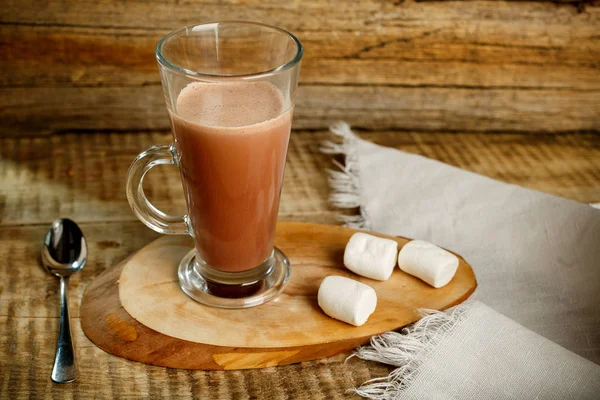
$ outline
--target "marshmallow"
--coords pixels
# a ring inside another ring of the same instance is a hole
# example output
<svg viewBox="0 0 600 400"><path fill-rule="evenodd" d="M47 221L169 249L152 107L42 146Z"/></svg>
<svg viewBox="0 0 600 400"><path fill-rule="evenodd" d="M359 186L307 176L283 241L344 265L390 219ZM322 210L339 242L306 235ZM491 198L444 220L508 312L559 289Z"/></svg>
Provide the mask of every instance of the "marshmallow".
<svg viewBox="0 0 600 400"><path fill-rule="evenodd" d="M376 291L369 286L357 281L341 276L327 276L322 280L318 293L318 303L322 310L329 316L352 325L359 326L363 325L375 310L377 302Z"/></svg>
<svg viewBox="0 0 600 400"><path fill-rule="evenodd" d="M398 243L393 240L382 238L359 232L352 235L346 246L344 254L344 265L350 270L359 275L369 278L383 281L388 279L391 275L395 267L398 251Z"/></svg>
<svg viewBox="0 0 600 400"><path fill-rule="evenodd" d="M400 269L424 281L435 288L439 288L448 284L455 274L459 263L458 258L449 252L433 244L420 240L413 240L406 244L402 247L398 256L398 265Z"/></svg>

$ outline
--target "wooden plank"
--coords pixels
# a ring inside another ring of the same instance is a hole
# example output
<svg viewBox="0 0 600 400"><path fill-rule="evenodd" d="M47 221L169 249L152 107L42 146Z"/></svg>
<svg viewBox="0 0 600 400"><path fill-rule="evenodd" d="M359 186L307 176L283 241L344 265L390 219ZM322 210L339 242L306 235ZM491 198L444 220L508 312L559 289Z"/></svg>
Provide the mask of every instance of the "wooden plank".
<svg viewBox="0 0 600 400"><path fill-rule="evenodd" d="M339 60L326 58L308 61L302 67L302 84L314 83L348 85L358 84L367 85L387 85L417 87L453 87L483 89L508 88L517 92L522 89L543 89L557 88L581 91L597 91L600 87L600 67L574 66L552 64L549 57L540 58L549 62L538 60L539 64L535 63L496 63L491 60L462 61L445 60L441 54L438 60L357 59ZM461 51L469 51L469 46L461 46ZM397 54L397 50L389 50L390 53ZM595 94L591 93L590 98L595 98ZM600 59L600 53L596 59Z"/></svg>
<svg viewBox="0 0 600 400"><path fill-rule="evenodd" d="M382 132L362 132L361 136L365 139L384 146L392 147L431 158L502 181L545 192L586 203L600 202L600 135L594 134L543 135L505 134L490 135L482 134L412 133Z"/></svg>
<svg viewBox="0 0 600 400"><path fill-rule="evenodd" d="M355 34L302 31L298 33L306 48L301 77L301 84L322 83L348 84L460 86L468 87L567 88L582 90L597 90L600 86L600 40L594 39L595 26L588 21L572 25L556 25L553 34L571 40L549 40L547 27L527 27L527 36L523 36L522 27L504 21L500 26L484 25L475 34L466 30L458 32L455 26L437 28L424 25L399 31L385 27L381 32L359 31ZM0 25L0 51L4 56L4 61L0 66L0 87L125 86L159 85L160 80L154 54L155 45L166 31L151 31L140 29L116 29L40 26ZM497 34L498 29L503 32L503 37Z"/></svg>
<svg viewBox="0 0 600 400"><path fill-rule="evenodd" d="M597 117L600 111L600 92L582 92L566 90L520 90L498 89L483 90L464 88L427 88L327 86L311 86L303 86L298 92L298 107L295 116L295 127L317 129L328 126L335 121L344 120L357 127L377 130L394 129L425 131L476 131L480 132L497 131L555 132L586 130L599 130L600 124Z"/></svg>
<svg viewBox="0 0 600 400"><path fill-rule="evenodd" d="M171 29L192 23L196 20L206 21L225 20L254 20L277 25L292 30L321 30L326 26L328 31L343 30L353 31L361 27L377 30L383 26L409 25L421 21L429 21L433 23L440 21L458 22L500 19L517 23L544 24L557 22L557 15L563 23L580 14L593 13L593 4L558 4L552 1L543 2L469 1L460 2L450 1L417 2L413 1L392 2L383 0L338 3L330 1L312 0L299 3L294 1L278 2L274 1L264 2L254 0L246 1L198 1L181 4L178 0L162 1L156 0L145 2L123 2L116 0L105 0L88 4L76 1L48 1L41 4L33 0L6 0L0 12L0 23L75 25L115 27L144 27L148 29Z"/></svg>
<svg viewBox="0 0 600 400"><path fill-rule="evenodd" d="M12 87L23 86L74 86L129 85L142 86L148 84L159 84L160 80L154 52L156 43L165 32L161 33L153 31L130 29L126 30L112 29L69 28L52 26L38 26L0 25L0 50L5 54L3 62L0 66L0 86Z"/></svg>
<svg viewBox="0 0 600 400"><path fill-rule="evenodd" d="M0 138L0 225L48 224L57 217L70 217L79 222L136 221L125 197L124 183L128 166L136 154L153 144L164 144L171 141L170 133L92 133L88 135L67 134L48 137L24 138ZM387 132L359 132L363 137L373 142L419 154L497 179L584 202L600 202L600 135L589 134L541 135L513 134L498 134ZM326 131L300 131L292 133L279 217L283 219L329 223L336 223L335 211L327 205L328 186L325 170L333 166L328 157L319 153L318 144L330 136ZM162 166L149 173L145 185L146 193L158 207L172 213L181 213L186 209L176 168ZM141 229L148 230L140 224Z"/></svg>
<svg viewBox="0 0 600 400"><path fill-rule="evenodd" d="M234 398L238 399L273 398L345 399L347 395L346 390L374 377L387 375L392 369L382 364L366 362L356 359L344 364L345 355L317 361L256 371L214 372L177 370L148 366L112 356L93 345L82 332L79 317L79 305L84 288L106 268L144 245L157 236L136 222L116 223L97 223L81 225L89 243L89 260L85 268L69 280L70 307L76 352L81 376L76 382L66 385L53 384L50 379L57 337L59 308L58 279L46 273L38 263L41 241L48 226L0 227L0 272L5 278L0 281L0 324L3 328L0 335L0 399L73 399L88 398L125 399L154 398Z"/></svg>
<svg viewBox="0 0 600 400"><path fill-rule="evenodd" d="M6 278L1 281L2 289L0 293L0 316L24 318L58 318L60 314L59 280L44 270L39 257L44 237L49 228L49 223L26 227L0 227L0 236L2 243L0 254L2 272ZM80 301L86 286L94 276L160 236L134 221L120 223L98 222L91 224L83 222L77 219L87 240L89 257L86 265L81 272L74 275L69 279L70 311L72 317L78 318Z"/></svg>
<svg viewBox="0 0 600 400"><path fill-rule="evenodd" d="M425 131L516 131L537 132L600 131L600 90L583 92L563 89L529 90L417 87L305 85L299 88L294 123L295 129L322 129L339 120L345 120L357 127L380 130L395 129ZM52 88L20 88L0 89L0 117L3 121L4 136L60 132L76 130L145 130L170 129L161 88L157 86L142 87Z"/></svg>
<svg viewBox="0 0 600 400"><path fill-rule="evenodd" d="M80 222L136 221L125 197L125 179L128 167L137 154L153 144L165 144L171 141L171 134L162 133L127 134L122 135L98 133L87 135L68 134L51 137L0 139L0 174L3 183L0 187L0 225L17 225L35 223L48 223L61 216L70 217ZM280 209L280 218L294 220L309 220L327 223L335 223L334 211L328 209L326 198L327 179L321 168L329 159L318 152L318 142L311 141L311 133L298 134L294 133L291 137L286 168L286 174ZM144 185L147 195L159 208L174 214L182 214L185 210L185 202L177 170L172 167L158 167L148 174Z"/></svg>
<svg viewBox="0 0 600 400"><path fill-rule="evenodd" d="M51 1L35 5L9 0L0 11L0 50L6 57L0 68L0 113L4 121L3 135L76 130L147 130L168 128L153 53L157 39L172 28L189 23L189 15L202 15L204 19L235 18L260 20L279 24L297 33L306 46L300 94L297 116L297 128L323 129L333 120L346 119L358 126L370 129L504 131L547 131L597 130L600 78L600 7L534 2L390 2L374 0L337 5L324 1L272 3L238 1L222 3L207 1L181 5L171 2L128 2L106 1L89 4ZM378 84L384 88L363 88Z"/></svg>

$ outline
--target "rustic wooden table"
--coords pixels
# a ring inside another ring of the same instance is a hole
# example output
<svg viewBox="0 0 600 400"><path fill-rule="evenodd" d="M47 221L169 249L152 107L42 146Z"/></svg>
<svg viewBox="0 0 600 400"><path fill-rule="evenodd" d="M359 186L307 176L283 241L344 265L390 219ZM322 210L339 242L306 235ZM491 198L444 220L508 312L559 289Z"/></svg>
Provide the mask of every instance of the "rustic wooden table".
<svg viewBox="0 0 600 400"><path fill-rule="evenodd" d="M391 371L384 365L353 359L344 364L345 355L295 365L247 371L205 372L152 367L111 356L96 348L81 332L78 308L84 289L97 275L158 236L135 219L125 199L124 178L131 160L148 145L169 143L168 122L153 53L157 40L170 30L193 22L229 19L250 19L282 26L297 34L306 48L279 218L337 224L336 211L328 207L326 170L333 164L317 150L330 123L342 119L350 122L364 139L430 157L498 179L583 202L600 202L600 9L595 1L403 1L369 0L343 3L318 0L271 2L244 0L218 2L210 0L133 2L108 0L98 2L6 0L0 8L0 117L0 370L0 399L131 399L135 398L180 399L338 399L351 397L345 390ZM50 382L59 314L58 280L44 272L39 262L42 239L52 219L68 216L81 224L89 244L89 264L70 281L70 306L81 376L77 382L59 386ZM185 207L176 169L161 168L151 171L146 188L150 198L163 210L177 212Z"/></svg>
<svg viewBox="0 0 600 400"><path fill-rule="evenodd" d="M0 139L2 190L0 200L0 290L0 398L173 398L228 398L251 399L274 398L323 399L348 398L346 390L373 377L386 375L389 371L386 366L354 359L344 364L345 355L301 364L258 370L219 372L189 371L152 367L111 356L95 347L84 335L79 324L79 305L83 291L95 276L155 238L156 234L138 222L130 210L124 193L124 177L130 162L139 151L152 144L170 142L170 133L93 133L85 135L71 134L46 137ZM585 202L600 201L600 136L591 134L549 135L503 134L451 134L380 132L362 132L360 136L378 143L418 153L496 178ZM55 348L59 310L58 280L44 272L39 262L41 243L50 222L58 216L68 216L80 223L89 242L89 262L81 273L72 277L70 283L71 314L81 375L77 382L63 385L51 384L50 377ZM292 136L280 213L280 219L336 223L335 211L327 206L328 191L325 171L332 163L318 151L319 142L327 137L327 131L295 131ZM174 211L183 208L184 202L175 168L159 168L149 176L147 191L158 204Z"/></svg>

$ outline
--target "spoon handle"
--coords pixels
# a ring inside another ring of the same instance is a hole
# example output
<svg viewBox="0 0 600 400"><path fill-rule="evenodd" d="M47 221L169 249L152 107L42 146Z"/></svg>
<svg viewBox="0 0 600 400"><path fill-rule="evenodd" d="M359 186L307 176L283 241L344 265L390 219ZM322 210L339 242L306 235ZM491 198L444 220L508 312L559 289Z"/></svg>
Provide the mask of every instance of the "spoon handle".
<svg viewBox="0 0 600 400"><path fill-rule="evenodd" d="M70 325L69 312L67 300L67 287L68 277L61 277L60 285L61 299L61 310L59 334L55 359L51 377L54 382L59 383L64 383L74 381L78 375L72 338Z"/></svg>

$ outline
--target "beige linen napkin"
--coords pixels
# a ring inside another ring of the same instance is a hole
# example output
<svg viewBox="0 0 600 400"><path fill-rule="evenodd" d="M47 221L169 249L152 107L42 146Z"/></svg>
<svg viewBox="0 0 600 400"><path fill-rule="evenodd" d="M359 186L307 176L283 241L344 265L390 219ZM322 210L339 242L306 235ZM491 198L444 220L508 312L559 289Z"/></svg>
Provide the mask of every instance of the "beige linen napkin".
<svg viewBox="0 0 600 400"><path fill-rule="evenodd" d="M592 400L600 398L600 366L593 363L525 328L481 303L476 301L463 304L446 313L433 312L402 333L388 332L371 340L371 346L358 349L357 354L360 358L383 362L399 367L390 376L368 382L356 391L360 395L374 399L412 399L416 400L435 399L538 399L587 399Z"/></svg>
<svg viewBox="0 0 600 400"><path fill-rule="evenodd" d="M345 154L346 162L341 171L332 171L330 182L333 190L331 201L337 207L360 208L360 217L346 217L347 224L394 235L426 240L459 253L473 266L479 285L473 297L542 336L596 363L600 363L600 211L587 205L497 181L420 156L376 145L360 139L351 132L347 124L341 123L332 127L332 131L342 137L342 143L327 142L323 147L323 152ZM481 350L480 356L486 358L484 349L473 336L473 347ZM478 377L484 385L488 373L484 368ZM506 353L513 353L511 346L507 345ZM422 398L456 398L450 396Z"/></svg>

